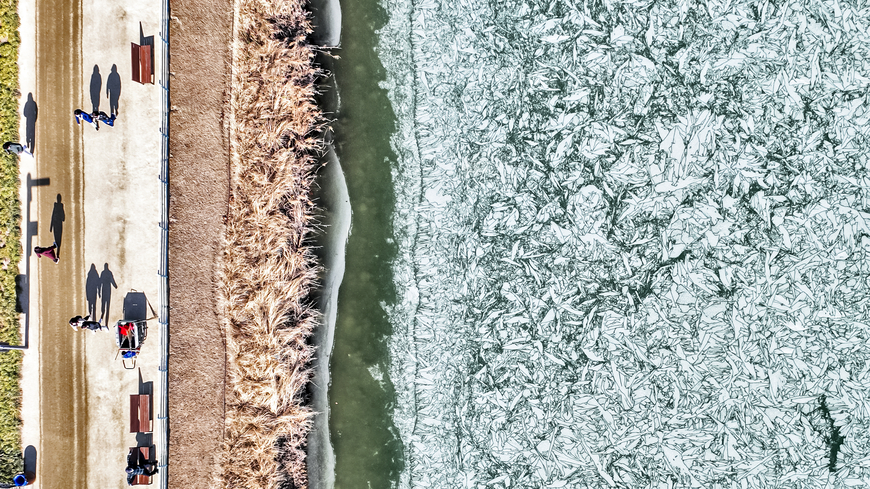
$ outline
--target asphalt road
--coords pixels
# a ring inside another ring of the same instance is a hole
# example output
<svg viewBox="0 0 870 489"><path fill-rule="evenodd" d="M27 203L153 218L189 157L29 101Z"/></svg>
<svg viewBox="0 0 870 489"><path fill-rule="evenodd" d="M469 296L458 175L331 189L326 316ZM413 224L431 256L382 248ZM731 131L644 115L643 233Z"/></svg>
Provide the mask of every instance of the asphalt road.
<svg viewBox="0 0 870 489"><path fill-rule="evenodd" d="M81 0L36 0L36 85L34 97L38 107L35 138L37 162L37 178L50 180L48 185L33 188L34 214L31 219L37 221L33 245L49 246L56 239L60 246L60 263L53 267L45 258L38 268L39 301L31 301L39 307L40 324L29 326L40 328L39 343L40 355L40 416L42 452L39 456L39 485L43 488L88 488L87 474L88 432L87 386L84 332L76 333L67 324L69 317L85 312L84 277L87 270L84 262L83 165L81 128L74 123L72 111L81 106L86 89L83 84L81 47L82 29ZM58 223L62 225L61 233L57 232Z"/></svg>

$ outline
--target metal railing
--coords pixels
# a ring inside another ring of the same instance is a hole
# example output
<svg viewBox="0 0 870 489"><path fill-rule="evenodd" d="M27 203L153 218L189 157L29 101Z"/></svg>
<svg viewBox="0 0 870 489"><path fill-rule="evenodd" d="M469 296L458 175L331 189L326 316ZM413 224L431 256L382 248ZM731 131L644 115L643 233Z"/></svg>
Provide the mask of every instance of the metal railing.
<svg viewBox="0 0 870 489"><path fill-rule="evenodd" d="M169 272L168 268L169 220L169 120L170 101L169 84L169 31L170 9L169 0L163 0L160 38L162 42L160 75L159 84L161 88L161 165L159 178L162 183L161 190L161 220L160 267L158 273L160 277L159 304L158 318L161 353L159 370L161 391L158 414L156 447L159 471L158 476L158 488L168 489L168 445L169 441L168 412L168 368L169 346Z"/></svg>

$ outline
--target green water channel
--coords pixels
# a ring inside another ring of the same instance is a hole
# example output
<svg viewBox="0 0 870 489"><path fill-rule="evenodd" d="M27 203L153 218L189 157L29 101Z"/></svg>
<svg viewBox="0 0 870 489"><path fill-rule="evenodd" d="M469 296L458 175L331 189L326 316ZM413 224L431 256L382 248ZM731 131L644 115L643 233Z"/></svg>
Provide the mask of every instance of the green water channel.
<svg viewBox="0 0 870 489"><path fill-rule="evenodd" d="M336 111L335 101L326 104L332 123L335 148L346 177L352 212L352 226L346 249L346 268L339 294L333 349L330 363L331 383L328 393L330 408L330 433L335 455L335 489L392 488L403 467L402 446L391 419L395 397L393 387L388 377L388 339L392 328L381 305L396 301L390 265L396 251L392 238L391 218L394 205L390 164L396 159L388 141L395 128L394 115L385 91L378 85L386 75L374 49L377 41L376 32L386 21L387 15L376 0L341 1L342 19L341 48L331 51L341 59L320 58L324 67L332 73L337 86L340 105Z"/></svg>

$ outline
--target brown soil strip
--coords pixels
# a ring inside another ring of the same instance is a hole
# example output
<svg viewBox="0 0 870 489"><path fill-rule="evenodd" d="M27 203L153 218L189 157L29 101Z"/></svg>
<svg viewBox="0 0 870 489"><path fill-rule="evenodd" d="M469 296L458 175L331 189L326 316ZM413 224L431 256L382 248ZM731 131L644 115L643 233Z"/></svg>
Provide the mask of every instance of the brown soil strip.
<svg viewBox="0 0 870 489"><path fill-rule="evenodd" d="M217 271L225 233L224 218L227 211L229 154L228 133L225 122L230 78L231 52L232 2L227 0L176 0L171 2L170 47L170 102L173 109L170 116L170 193L169 271L170 275L169 440L169 487L202 488L211 487L216 477L224 429L224 405L226 352L222 327L217 310Z"/></svg>

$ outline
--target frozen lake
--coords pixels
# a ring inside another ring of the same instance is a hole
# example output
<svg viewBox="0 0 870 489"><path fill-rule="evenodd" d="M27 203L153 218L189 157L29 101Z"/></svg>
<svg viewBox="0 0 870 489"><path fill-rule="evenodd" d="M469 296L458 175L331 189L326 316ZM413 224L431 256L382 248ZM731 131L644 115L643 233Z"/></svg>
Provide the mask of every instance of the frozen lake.
<svg viewBox="0 0 870 489"><path fill-rule="evenodd" d="M869 485L870 323L868 316L870 229L868 161L870 4L831 2L585 3L573 1L380 0L343 4L342 58L334 68L342 102L335 127L338 154L346 171L353 216L345 278L340 293L330 396L337 487L521 488L546 487L841 487Z"/></svg>

